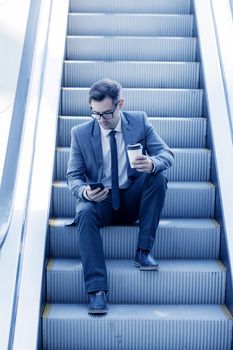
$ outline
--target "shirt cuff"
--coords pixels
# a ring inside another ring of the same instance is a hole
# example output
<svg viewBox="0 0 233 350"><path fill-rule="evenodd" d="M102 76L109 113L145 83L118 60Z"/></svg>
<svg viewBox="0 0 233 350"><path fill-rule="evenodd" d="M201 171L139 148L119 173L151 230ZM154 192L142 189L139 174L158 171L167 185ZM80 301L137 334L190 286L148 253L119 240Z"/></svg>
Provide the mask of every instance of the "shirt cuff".
<svg viewBox="0 0 233 350"><path fill-rule="evenodd" d="M155 167L156 169L155 165L156 164L152 162L153 167L151 171L151 173L154 173L155 171Z"/></svg>
<svg viewBox="0 0 233 350"><path fill-rule="evenodd" d="M87 187L86 187L83 192L82 194L83 198L87 200L88 201L90 201L90 199L87 194Z"/></svg>
<svg viewBox="0 0 233 350"><path fill-rule="evenodd" d="M149 157L152 163L152 167L153 165L151 172L150 173L154 174L156 170L156 166L154 160L150 157Z"/></svg>

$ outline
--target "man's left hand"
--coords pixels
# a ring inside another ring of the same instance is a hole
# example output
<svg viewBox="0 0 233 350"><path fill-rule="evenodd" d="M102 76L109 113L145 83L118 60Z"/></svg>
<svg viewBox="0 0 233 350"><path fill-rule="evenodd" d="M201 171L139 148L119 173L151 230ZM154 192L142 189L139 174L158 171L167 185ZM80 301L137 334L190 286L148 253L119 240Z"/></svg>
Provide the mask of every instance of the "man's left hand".
<svg viewBox="0 0 233 350"><path fill-rule="evenodd" d="M150 158L144 155L142 155L137 157L136 157L134 161L132 163L137 171L142 172L151 173L153 169L153 163Z"/></svg>

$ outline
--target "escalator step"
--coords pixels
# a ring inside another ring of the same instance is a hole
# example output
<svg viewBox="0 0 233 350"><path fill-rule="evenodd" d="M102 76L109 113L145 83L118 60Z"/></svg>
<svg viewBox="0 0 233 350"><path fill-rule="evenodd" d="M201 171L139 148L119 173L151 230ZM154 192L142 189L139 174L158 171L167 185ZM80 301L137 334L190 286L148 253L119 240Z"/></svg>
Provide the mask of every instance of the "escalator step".
<svg viewBox="0 0 233 350"><path fill-rule="evenodd" d="M126 110L132 110L145 111L148 115L158 117L202 117L203 90L199 89L129 89L125 88L122 92L123 98L125 99L124 108ZM89 88L63 88L61 98L61 109L62 115L76 116L77 115L88 115L90 112L90 108L88 104L88 98Z"/></svg>
<svg viewBox="0 0 233 350"><path fill-rule="evenodd" d="M191 62L196 60L196 47L197 43L196 38L170 37L146 37L114 36L68 36L66 43L66 60L86 60L125 61L131 60L138 61L184 61Z"/></svg>
<svg viewBox="0 0 233 350"><path fill-rule="evenodd" d="M153 118L149 117L149 121L151 122L154 127L156 131L170 147L182 148L198 148L205 147L206 141L206 130L207 122L206 118L184 118L186 117L178 118L157 118L159 117ZM60 116L58 123L58 145L61 147L70 147L71 141L70 134L71 136L71 128L79 124L86 122L92 118L90 117L80 117Z"/></svg>
<svg viewBox="0 0 233 350"><path fill-rule="evenodd" d="M219 254L220 230L220 226L217 221L210 219L161 219L159 225L156 236L155 243L152 250L152 254L158 259L217 259ZM105 256L108 259L133 259L135 254L139 228L138 223L133 225L117 226L105 226L101 231ZM67 222L71 222L71 218L54 218L50 220L50 225L49 229L50 233L50 256L53 258L80 258L79 251L77 230L76 226L66 226Z"/></svg>
<svg viewBox="0 0 233 350"><path fill-rule="evenodd" d="M106 265L108 273L108 284L109 288L108 299L110 303L123 304L153 303L160 304L175 304L213 303L220 304L224 302L225 295L226 269L220 261L204 260L159 260L159 270L148 272L139 271L133 264L133 260L121 260L106 260ZM68 259L50 259L47 266L47 301L50 303L85 303L87 300L84 286L82 265L80 260Z"/></svg>
<svg viewBox="0 0 233 350"><path fill-rule="evenodd" d="M215 201L215 186L209 182L168 182L168 187L164 207L162 213L162 218L213 218ZM53 216L58 217L69 217L75 215L75 200L68 189L66 182L58 181L53 183Z"/></svg>
<svg viewBox="0 0 233 350"><path fill-rule="evenodd" d="M95 82L105 77L118 81L126 88L179 88L194 89L198 88L199 80L199 62L193 62L180 63L176 62L139 62L121 61L117 62L95 61L65 61L64 66L64 87L90 87Z"/></svg>
<svg viewBox="0 0 233 350"><path fill-rule="evenodd" d="M189 14L191 9L190 8L190 0L145 0L143 2L140 0L125 0L121 2L117 0L97 0L88 0L90 1L82 0L70 0L70 12L97 12L114 13L118 12L127 13L166 13Z"/></svg>
<svg viewBox="0 0 233 350"><path fill-rule="evenodd" d="M231 350L232 328L232 319L225 305L126 305L110 305L107 316L101 317L92 317L87 314L87 306L83 304L47 304L43 316L43 343L44 349L51 349L62 350L66 349L107 350L112 349L133 350L140 350L169 349L176 350L187 349L210 350Z"/></svg>
<svg viewBox="0 0 233 350"><path fill-rule="evenodd" d="M146 14L134 14L100 13L71 13L68 17L68 35L81 35L118 36L174 36L189 37L193 35L193 15L184 15Z"/></svg>

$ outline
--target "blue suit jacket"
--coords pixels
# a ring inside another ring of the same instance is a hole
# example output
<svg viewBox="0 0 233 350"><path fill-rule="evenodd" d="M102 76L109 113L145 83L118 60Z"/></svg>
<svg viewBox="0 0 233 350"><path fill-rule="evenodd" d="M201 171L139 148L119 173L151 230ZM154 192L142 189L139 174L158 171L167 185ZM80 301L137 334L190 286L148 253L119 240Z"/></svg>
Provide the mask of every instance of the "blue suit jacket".
<svg viewBox="0 0 233 350"><path fill-rule="evenodd" d="M71 148L68 165L67 176L67 180L68 186L74 196L78 199L83 199L82 194L87 184L101 181L103 166L103 160L100 128L98 122L94 119L83 124L73 127L71 131ZM143 146L143 153L149 155L155 164L155 174L166 169L172 165L174 160L174 156L166 144L157 134L147 118L146 114L143 112L122 112L122 128L125 145L137 143L141 143ZM133 181L143 174L131 168L127 157L128 167L128 177L130 181Z"/></svg>

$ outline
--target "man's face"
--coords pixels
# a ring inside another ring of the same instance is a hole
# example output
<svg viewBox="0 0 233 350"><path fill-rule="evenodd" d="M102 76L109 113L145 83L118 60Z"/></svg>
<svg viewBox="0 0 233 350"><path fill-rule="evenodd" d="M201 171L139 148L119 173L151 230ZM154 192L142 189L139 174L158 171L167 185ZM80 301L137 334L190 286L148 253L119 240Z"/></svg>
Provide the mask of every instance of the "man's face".
<svg viewBox="0 0 233 350"><path fill-rule="evenodd" d="M92 113L96 114L100 113L100 114L108 113L105 115L109 115L110 119L104 118L101 114L101 117L98 121L99 124L106 130L115 128L119 120L120 116L120 110L123 104L123 100L121 98L116 105L110 97L105 97L104 100L100 101L91 100L90 106L91 104ZM109 113L114 113L112 114L107 114Z"/></svg>

